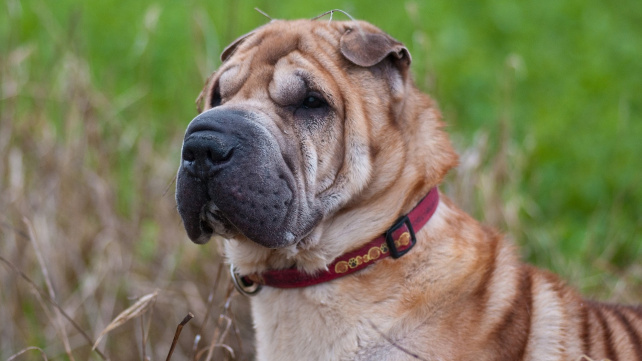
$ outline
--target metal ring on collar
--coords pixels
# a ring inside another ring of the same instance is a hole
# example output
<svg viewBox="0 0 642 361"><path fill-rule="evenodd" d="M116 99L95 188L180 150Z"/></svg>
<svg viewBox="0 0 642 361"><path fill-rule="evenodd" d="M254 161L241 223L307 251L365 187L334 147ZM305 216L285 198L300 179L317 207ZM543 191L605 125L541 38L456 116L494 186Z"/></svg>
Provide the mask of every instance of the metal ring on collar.
<svg viewBox="0 0 642 361"><path fill-rule="evenodd" d="M232 280L236 289L242 294L246 296L253 296L257 294L261 290L262 286L259 284L253 283L247 284L243 279L236 271L234 265L230 263L230 272Z"/></svg>

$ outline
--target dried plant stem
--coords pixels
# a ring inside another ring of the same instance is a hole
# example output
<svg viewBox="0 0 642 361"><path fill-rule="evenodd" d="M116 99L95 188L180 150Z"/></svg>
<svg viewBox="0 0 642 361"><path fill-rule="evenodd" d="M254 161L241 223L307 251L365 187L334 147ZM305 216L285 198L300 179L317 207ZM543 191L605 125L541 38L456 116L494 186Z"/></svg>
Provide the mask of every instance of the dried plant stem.
<svg viewBox="0 0 642 361"><path fill-rule="evenodd" d="M85 338L89 345L93 345L93 342L91 338L56 302L55 300L50 297L38 288L36 284L25 274L20 270L12 263L0 255L0 260L4 263L29 284L30 284L39 296L46 300L60 312L63 317L67 319L78 332ZM109 360L99 349L95 348L94 351L104 360Z"/></svg>
<svg viewBox="0 0 642 361"><path fill-rule="evenodd" d="M23 221L27 227L30 240L32 244L40 267L44 278L49 297L53 300L55 300L55 294L49 273L44 261L38 240L37 240L33 225L30 220L25 217L24 216ZM59 309L55 310L56 315L54 322L61 336L64 348L67 355L71 361L76 361L72 354L67 333Z"/></svg>
<svg viewBox="0 0 642 361"><path fill-rule="evenodd" d="M274 19L268 15L268 14L257 7L255 7L254 10L258 12L262 15L269 19L271 21L275 20Z"/></svg>
<svg viewBox="0 0 642 361"><path fill-rule="evenodd" d="M219 286L219 282L223 271L223 262L220 261L216 276L215 281L208 297L208 305L205 316L201 325L195 337L195 340L193 344L192 355L193 353L193 361L198 360L197 353L198 347L202 338L202 334L205 327L208 321L214 305L214 296Z"/></svg>
<svg viewBox="0 0 642 361"><path fill-rule="evenodd" d="M145 361L147 360L146 351L146 335L144 321L144 316L143 314L140 318L140 324L142 335L142 360Z"/></svg>
<svg viewBox="0 0 642 361"><path fill-rule="evenodd" d="M141 297L132 305L123 311L114 319L110 323L100 334L93 346L95 348L104 336L114 329L137 317L142 316L151 307L155 304L155 301L159 291L158 289L153 292Z"/></svg>
<svg viewBox="0 0 642 361"><path fill-rule="evenodd" d="M9 230L13 232L26 240L29 240L29 235L22 231L14 227L10 224L7 222L0 220L0 226L4 227Z"/></svg>
<svg viewBox="0 0 642 361"><path fill-rule="evenodd" d="M232 320L227 316L222 313L219 317L219 322L225 322L225 326L222 332L220 327L217 328L212 338L212 342L207 350L207 355L205 359L207 361L211 361L213 356L214 349L217 347L223 347L229 351L232 349L223 344L223 340L224 340L232 324ZM234 353L232 350L231 354L234 355Z"/></svg>
<svg viewBox="0 0 642 361"><path fill-rule="evenodd" d="M239 355L237 356L241 359L243 359L243 345L240 330L237 323L233 321L233 324L232 324L235 336L237 342ZM234 321L237 319L231 309L228 310L229 314L229 317Z"/></svg>
<svg viewBox="0 0 642 361"><path fill-rule="evenodd" d="M188 313L185 317L179 324L177 327L168 355L166 359L166 361L170 361L172 355L176 346L179 337L182 330L183 326L189 322L194 316L191 312L188 312Z"/></svg>
<svg viewBox="0 0 642 361"><path fill-rule="evenodd" d="M145 354L145 350L147 343L149 334L149 330L151 325L152 317L155 308L153 306L150 311L148 317L147 324L144 329L148 331L147 332L143 331L143 355L144 361L146 361ZM142 322L142 318L141 316L141 320Z"/></svg>
<svg viewBox="0 0 642 361"><path fill-rule="evenodd" d="M226 301L224 305L223 309L219 317L218 324L212 339L205 361L211 361L215 347L222 347L231 352L232 357L234 357L234 353L232 349L228 346L223 343L224 340L227 335L232 324L232 319L228 315L230 304L231 299L234 289L233 285L230 281L226 295ZM221 332L222 322L226 322L224 327Z"/></svg>
<svg viewBox="0 0 642 361"><path fill-rule="evenodd" d="M41 348L33 346L32 346L24 349L13 355L6 360L6 361L10 361L14 360L21 355L31 350L37 350L41 353L40 354L45 361L48 361L48 358L47 358L45 353Z"/></svg>

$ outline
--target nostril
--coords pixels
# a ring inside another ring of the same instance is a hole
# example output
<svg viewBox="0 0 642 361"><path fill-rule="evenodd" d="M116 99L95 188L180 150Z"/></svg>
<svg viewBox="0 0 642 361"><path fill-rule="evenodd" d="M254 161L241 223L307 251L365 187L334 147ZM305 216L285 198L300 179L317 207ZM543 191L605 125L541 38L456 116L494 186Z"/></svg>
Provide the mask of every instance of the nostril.
<svg viewBox="0 0 642 361"><path fill-rule="evenodd" d="M216 151L208 151L208 156L212 161L217 162L223 162L228 160L231 158L234 148L228 148L223 151L221 150L223 149L216 149Z"/></svg>
<svg viewBox="0 0 642 361"><path fill-rule="evenodd" d="M230 158L233 150L233 148L221 143L220 141L213 140L207 144L205 150L205 156L210 162L217 163L224 162Z"/></svg>
<svg viewBox="0 0 642 361"><path fill-rule="evenodd" d="M194 154L191 150L185 149L183 151L183 160L188 162L192 162L196 160L196 158Z"/></svg>
<svg viewBox="0 0 642 361"><path fill-rule="evenodd" d="M186 171L192 175L202 179L209 178L232 157L235 143L235 138L219 133L207 131L195 133L188 137L183 144L182 159L183 157L183 166Z"/></svg>

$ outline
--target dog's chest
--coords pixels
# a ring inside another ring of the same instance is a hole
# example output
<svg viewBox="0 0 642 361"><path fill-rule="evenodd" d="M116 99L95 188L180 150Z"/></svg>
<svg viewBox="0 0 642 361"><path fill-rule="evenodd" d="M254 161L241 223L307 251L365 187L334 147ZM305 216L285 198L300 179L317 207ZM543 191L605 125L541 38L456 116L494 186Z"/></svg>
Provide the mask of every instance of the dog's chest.
<svg viewBox="0 0 642 361"><path fill-rule="evenodd" d="M411 356L401 351L384 337L384 332L389 332L391 326L390 322L388 302L383 302L380 307L369 302L361 306L354 304L359 302L359 296L336 293L336 289L322 286L303 290L288 290L262 289L261 294L252 300L252 309L257 335L257 360L262 361L298 359L321 360L400 360L411 359Z"/></svg>

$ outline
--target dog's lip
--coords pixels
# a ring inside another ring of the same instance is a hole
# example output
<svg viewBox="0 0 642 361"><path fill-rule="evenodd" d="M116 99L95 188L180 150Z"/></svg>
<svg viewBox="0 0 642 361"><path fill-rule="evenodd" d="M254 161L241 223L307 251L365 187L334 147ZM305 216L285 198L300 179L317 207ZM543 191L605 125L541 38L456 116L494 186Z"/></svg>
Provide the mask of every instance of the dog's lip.
<svg viewBox="0 0 642 361"><path fill-rule="evenodd" d="M208 243L211 238L213 234L209 225L202 220L199 223L200 234L196 237L195 238L190 235L190 238L194 243L199 244L204 244ZM188 234L189 236L189 231Z"/></svg>
<svg viewBox="0 0 642 361"><path fill-rule="evenodd" d="M199 215L197 219L185 223L185 228L189 238L193 242L197 244L204 244L208 242L213 234L213 230L206 221L202 219Z"/></svg>
<svg viewBox="0 0 642 361"><path fill-rule="evenodd" d="M212 229L207 223L203 221L201 216L202 212L193 212L192 214L182 215L183 224L187 234L191 241L198 244L203 244L208 242L213 233Z"/></svg>

